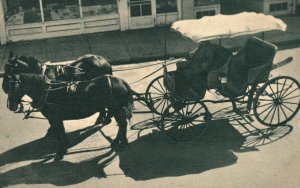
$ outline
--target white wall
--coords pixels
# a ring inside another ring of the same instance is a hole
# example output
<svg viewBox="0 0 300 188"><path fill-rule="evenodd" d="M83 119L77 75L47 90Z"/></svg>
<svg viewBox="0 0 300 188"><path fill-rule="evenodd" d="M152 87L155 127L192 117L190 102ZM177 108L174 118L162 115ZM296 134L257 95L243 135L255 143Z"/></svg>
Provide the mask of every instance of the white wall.
<svg viewBox="0 0 300 188"><path fill-rule="evenodd" d="M183 19L190 19L194 18L194 11L193 13L194 5L194 0L182 0L182 15Z"/></svg>
<svg viewBox="0 0 300 188"><path fill-rule="evenodd" d="M120 27L121 31L128 30L129 28L129 14L128 1L130 0L119 0L118 3L118 8L120 20Z"/></svg>

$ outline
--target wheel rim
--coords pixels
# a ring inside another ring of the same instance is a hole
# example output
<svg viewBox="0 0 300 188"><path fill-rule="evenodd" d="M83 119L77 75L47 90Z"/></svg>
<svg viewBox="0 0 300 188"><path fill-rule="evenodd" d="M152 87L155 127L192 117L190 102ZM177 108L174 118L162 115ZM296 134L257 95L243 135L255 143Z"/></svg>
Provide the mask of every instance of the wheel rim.
<svg viewBox="0 0 300 188"><path fill-rule="evenodd" d="M167 88L164 87L163 78L163 76L159 76L150 83L146 91L146 95L149 107L154 113L161 115L164 111L171 103L172 97L170 93Z"/></svg>
<svg viewBox="0 0 300 188"><path fill-rule="evenodd" d="M205 119L206 115L206 110L204 106L200 103L193 101L180 100L180 101L170 105L165 111L163 115L161 120L160 129L172 139L176 141L182 142L186 142L191 141L201 136L207 127L207 123Z"/></svg>
<svg viewBox="0 0 300 188"><path fill-rule="evenodd" d="M300 88L299 84L295 79L288 77L279 77L272 80L265 84L259 92L255 102L254 113L257 118L262 124L267 125L275 126L284 124L290 120L295 116L299 109L300 97Z"/></svg>

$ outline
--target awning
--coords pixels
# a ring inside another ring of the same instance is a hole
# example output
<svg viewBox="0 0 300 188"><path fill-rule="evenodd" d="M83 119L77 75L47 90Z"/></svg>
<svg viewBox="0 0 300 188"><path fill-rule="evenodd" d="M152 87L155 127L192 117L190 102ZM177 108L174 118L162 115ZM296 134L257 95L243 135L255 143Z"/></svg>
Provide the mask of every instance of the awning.
<svg viewBox="0 0 300 188"><path fill-rule="evenodd" d="M181 33L182 35L191 39L197 43L203 41L217 39L226 38L230 38L242 35L247 35L262 32L274 30L278 30L285 31L287 26L283 21L270 15L266 15L261 13L247 12L237 14L233 15L224 15L220 14L213 16L206 16L200 19L187 20L183 20L177 21L172 24L171 28Z"/></svg>

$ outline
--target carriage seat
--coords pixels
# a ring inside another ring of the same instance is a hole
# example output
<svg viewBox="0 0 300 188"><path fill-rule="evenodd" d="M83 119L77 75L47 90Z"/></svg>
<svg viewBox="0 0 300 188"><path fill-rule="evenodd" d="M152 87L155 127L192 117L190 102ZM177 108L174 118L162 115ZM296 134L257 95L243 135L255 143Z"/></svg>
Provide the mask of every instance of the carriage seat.
<svg viewBox="0 0 300 188"><path fill-rule="evenodd" d="M277 49L277 47L272 44L255 37L248 40L244 48L237 52L235 56L234 55L230 64L230 74L234 74L241 82L245 82L248 84L250 84L267 81Z"/></svg>
<svg viewBox="0 0 300 188"><path fill-rule="evenodd" d="M238 51L232 58L229 64L227 75L227 83L222 85L222 94L226 96L235 97L240 96L244 94L246 90L248 85L266 82L272 67L272 63L277 50L276 46L255 37L253 37L247 41L245 47Z"/></svg>

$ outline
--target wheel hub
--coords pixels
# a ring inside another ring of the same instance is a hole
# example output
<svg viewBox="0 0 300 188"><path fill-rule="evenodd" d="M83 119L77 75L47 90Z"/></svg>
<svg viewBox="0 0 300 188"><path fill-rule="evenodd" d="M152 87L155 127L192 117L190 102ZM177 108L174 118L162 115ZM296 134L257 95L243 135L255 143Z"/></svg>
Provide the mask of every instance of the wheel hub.
<svg viewBox="0 0 300 188"><path fill-rule="evenodd" d="M281 97L277 98L274 100L274 105L282 105L283 101Z"/></svg>

